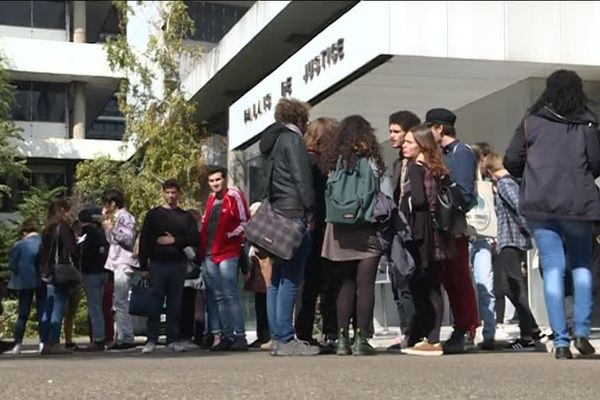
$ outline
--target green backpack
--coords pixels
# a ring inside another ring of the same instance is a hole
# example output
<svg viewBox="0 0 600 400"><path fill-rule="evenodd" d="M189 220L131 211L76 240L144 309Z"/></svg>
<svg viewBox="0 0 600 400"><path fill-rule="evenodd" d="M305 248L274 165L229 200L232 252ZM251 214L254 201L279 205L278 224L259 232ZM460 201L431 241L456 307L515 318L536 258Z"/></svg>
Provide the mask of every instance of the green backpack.
<svg viewBox="0 0 600 400"><path fill-rule="evenodd" d="M334 224L357 225L373 222L374 201L377 188L376 178L368 159L361 157L358 161L354 170L347 169L340 160L337 165L336 169L330 173L326 185L325 199L326 207L326 222Z"/></svg>

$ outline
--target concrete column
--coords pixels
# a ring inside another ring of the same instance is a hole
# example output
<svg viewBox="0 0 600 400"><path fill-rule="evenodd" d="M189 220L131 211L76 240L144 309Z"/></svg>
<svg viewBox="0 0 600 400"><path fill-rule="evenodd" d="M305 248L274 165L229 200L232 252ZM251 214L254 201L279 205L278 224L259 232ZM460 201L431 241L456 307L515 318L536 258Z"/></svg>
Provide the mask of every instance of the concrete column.
<svg viewBox="0 0 600 400"><path fill-rule="evenodd" d="M73 42L78 43L86 43L86 6L85 1L73 1Z"/></svg>
<svg viewBox="0 0 600 400"><path fill-rule="evenodd" d="M73 123L72 138L77 139L85 139L86 135L86 97L85 82L73 82Z"/></svg>

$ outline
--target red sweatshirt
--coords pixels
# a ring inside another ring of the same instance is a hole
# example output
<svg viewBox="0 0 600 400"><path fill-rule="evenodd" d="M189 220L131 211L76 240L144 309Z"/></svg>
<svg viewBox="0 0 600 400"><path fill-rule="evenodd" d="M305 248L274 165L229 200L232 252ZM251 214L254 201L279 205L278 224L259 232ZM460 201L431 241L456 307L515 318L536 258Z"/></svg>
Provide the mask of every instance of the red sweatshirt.
<svg viewBox="0 0 600 400"><path fill-rule="evenodd" d="M212 254L213 261L217 263L230 258L239 257L240 252L243 240L243 230L249 219L249 214L247 202L242 192L235 188L228 188L224 194L221 214L217 226L213 243ZM208 200L205 214L202 223L200 250L202 258L205 256L208 239L208 220L210 217L213 205L216 197L212 192Z"/></svg>

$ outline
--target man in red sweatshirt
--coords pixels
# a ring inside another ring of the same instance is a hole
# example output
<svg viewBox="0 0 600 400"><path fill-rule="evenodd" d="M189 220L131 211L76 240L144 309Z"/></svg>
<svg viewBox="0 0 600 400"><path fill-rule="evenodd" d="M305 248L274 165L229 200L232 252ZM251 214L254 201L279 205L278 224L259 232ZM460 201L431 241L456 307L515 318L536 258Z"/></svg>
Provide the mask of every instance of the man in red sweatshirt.
<svg viewBox="0 0 600 400"><path fill-rule="evenodd" d="M249 219L249 214L247 202L242 192L235 188L227 187L227 172L225 168L216 166L209 169L208 176L208 182L211 190L202 224L200 253L204 259L204 266L203 274L209 298L209 321L212 333L216 335L220 334L221 340L210 349L213 350L244 350L248 347L245 335L245 320L244 311L237 282L239 268L238 261L243 242L243 230Z"/></svg>

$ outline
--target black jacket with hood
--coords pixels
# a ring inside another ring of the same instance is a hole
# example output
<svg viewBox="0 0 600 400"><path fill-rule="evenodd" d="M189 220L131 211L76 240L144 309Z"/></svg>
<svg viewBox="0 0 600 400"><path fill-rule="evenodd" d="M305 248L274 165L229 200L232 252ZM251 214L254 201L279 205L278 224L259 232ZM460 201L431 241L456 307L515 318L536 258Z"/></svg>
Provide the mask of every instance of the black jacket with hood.
<svg viewBox="0 0 600 400"><path fill-rule="evenodd" d="M302 136L284 125L276 123L266 128L261 134L259 148L264 159L264 173L266 185L266 193L274 207L290 218L305 217L313 213L315 205L315 198L311 166L307 149ZM272 183L268 182L272 159L273 165Z"/></svg>
<svg viewBox="0 0 600 400"><path fill-rule="evenodd" d="M560 115L547 106L522 120L506 152L504 165L511 175L522 179L519 210L525 217L542 220L554 219L571 220L600 220L600 192L594 181L600 174L600 142L597 118L589 111L581 113L576 117L568 118Z"/></svg>

